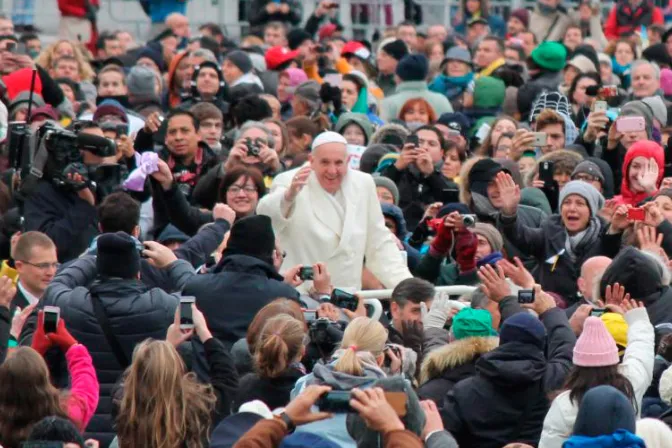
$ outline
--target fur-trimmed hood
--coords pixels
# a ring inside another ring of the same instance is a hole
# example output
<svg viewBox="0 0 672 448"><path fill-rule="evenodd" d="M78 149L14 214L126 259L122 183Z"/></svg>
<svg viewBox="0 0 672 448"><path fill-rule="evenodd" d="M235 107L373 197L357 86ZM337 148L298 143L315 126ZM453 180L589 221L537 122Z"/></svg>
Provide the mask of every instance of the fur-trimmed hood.
<svg viewBox="0 0 672 448"><path fill-rule="evenodd" d="M383 140L386 136L393 134L398 135L404 142L411 132L403 126L395 123L387 123L379 128L370 138L369 145L384 143Z"/></svg>
<svg viewBox="0 0 672 448"><path fill-rule="evenodd" d="M499 346L499 337L471 337L452 342L429 353L424 360L421 367L420 380L421 385L432 379L440 377L446 371L463 365L472 362L475 358L491 351Z"/></svg>
<svg viewBox="0 0 672 448"><path fill-rule="evenodd" d="M469 176L474 164L480 160L486 158L481 156L474 156L467 160L463 163L460 172L460 184L461 186L459 194L460 202L466 205L471 209L472 198L470 188Z"/></svg>
<svg viewBox="0 0 672 448"><path fill-rule="evenodd" d="M584 159L581 155L574 151L561 149L563 150L559 150L553 151L539 158L534 168L527 173L524 180L525 186L529 187L532 186L533 179L538 173L538 167L541 162L549 161L554 163L555 167L561 165L567 168L570 176L576 166Z"/></svg>

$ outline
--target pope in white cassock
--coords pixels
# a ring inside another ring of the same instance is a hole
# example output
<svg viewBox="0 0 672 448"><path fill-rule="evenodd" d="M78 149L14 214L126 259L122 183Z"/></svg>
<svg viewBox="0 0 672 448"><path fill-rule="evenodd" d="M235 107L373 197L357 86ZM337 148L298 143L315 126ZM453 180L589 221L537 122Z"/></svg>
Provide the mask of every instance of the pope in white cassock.
<svg viewBox="0 0 672 448"><path fill-rule="evenodd" d="M334 132L325 132L315 137L308 165L282 173L274 179L270 194L262 198L258 205L257 213L270 216L277 241L287 253L284 266L313 265L318 262L326 263L334 287L361 289L363 264L388 288L393 288L404 279L412 277L390 231L386 228L373 179L369 174L349 169L347 143L344 137Z"/></svg>

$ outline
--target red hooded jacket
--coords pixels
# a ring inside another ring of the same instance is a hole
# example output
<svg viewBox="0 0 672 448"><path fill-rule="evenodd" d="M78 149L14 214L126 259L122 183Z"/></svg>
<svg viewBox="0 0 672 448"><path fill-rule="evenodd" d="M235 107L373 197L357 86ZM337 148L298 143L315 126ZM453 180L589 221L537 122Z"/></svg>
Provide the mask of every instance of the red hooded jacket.
<svg viewBox="0 0 672 448"><path fill-rule="evenodd" d="M644 157L648 159L653 158L658 165L658 176L655 187L659 187L664 175L664 168L665 160L663 148L655 142L646 140L637 142L630 147L625 156L622 168L622 179L620 195L614 197L618 204L623 204L635 206L642 201L656 194L640 193L636 193L631 190L628 181L628 170L631 163L636 157Z"/></svg>

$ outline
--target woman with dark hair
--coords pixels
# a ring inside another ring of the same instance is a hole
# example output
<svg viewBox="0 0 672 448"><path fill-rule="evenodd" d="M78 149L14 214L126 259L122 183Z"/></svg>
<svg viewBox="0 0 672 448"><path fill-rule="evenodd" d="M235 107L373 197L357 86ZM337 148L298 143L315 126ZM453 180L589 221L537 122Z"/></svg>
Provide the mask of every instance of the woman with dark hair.
<svg viewBox="0 0 672 448"><path fill-rule="evenodd" d="M355 113L365 114L374 125L379 126L384 124L381 119L377 116L378 108L376 102L375 97L369 93L369 87L368 80L362 72L353 72L344 75L341 84L341 98L343 106L346 110Z"/></svg>
<svg viewBox="0 0 672 448"><path fill-rule="evenodd" d="M581 128L584 122L586 121L596 97L586 95L586 90L588 87L595 86L600 84L600 77L598 73L584 73L576 76L573 81L568 91L568 95L572 108L571 118L574 122L577 128Z"/></svg>
<svg viewBox="0 0 672 448"><path fill-rule="evenodd" d="M588 390L601 385L612 386L625 394L633 406L637 415L641 409L643 396L652 380L654 361L654 328L642 303L637 303L633 300L623 300L620 306L609 305L607 313L600 318L592 316L586 319L581 334L576 343L573 353L573 367L568 374L562 391L553 401L545 419L539 447L560 448L565 440L571 436L581 401ZM620 362L618 346L604 323L605 317L614 312L621 314L627 324L627 343ZM588 312L592 305L582 305L585 309L576 312Z"/></svg>
<svg viewBox="0 0 672 448"><path fill-rule="evenodd" d="M492 7L489 0L461 0L459 12L454 16L453 25L454 31L461 35L466 35L467 27L470 21L479 18L486 19L491 33L499 37L504 37L506 30L506 24L501 16L490 13Z"/></svg>
<svg viewBox="0 0 672 448"><path fill-rule="evenodd" d="M234 211L237 219L255 214L256 209L259 199L265 195L267 190L261 172L256 168L240 164L235 166L224 175L218 189L217 196L217 202L211 211L206 211L190 204L185 196L179 189L174 187L172 179L166 176L161 176L162 180L157 182L160 186L153 189L153 195L159 198L167 204L169 222L188 235L193 235L197 233L201 226L214 221L220 210L222 205L226 205ZM165 163L159 159L159 166ZM160 168L160 172L169 172Z"/></svg>
<svg viewBox="0 0 672 448"><path fill-rule="evenodd" d="M508 115L500 114L495 120L490 127L490 131L483 142L480 147L476 152L477 155L490 157L494 157L494 150L500 138L503 133L511 133L515 134L516 130L519 128L518 121L514 118Z"/></svg>

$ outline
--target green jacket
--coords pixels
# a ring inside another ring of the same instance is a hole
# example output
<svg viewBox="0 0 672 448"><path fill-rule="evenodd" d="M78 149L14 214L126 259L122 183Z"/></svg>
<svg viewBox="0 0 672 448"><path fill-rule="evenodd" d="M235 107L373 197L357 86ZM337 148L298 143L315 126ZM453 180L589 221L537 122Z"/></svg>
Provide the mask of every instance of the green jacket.
<svg viewBox="0 0 672 448"><path fill-rule="evenodd" d="M422 258L414 273L415 276L426 280L438 286L467 285L477 285L481 283L475 271L463 275L460 274L456 262L444 262L445 257L437 257L427 252Z"/></svg>
<svg viewBox="0 0 672 448"><path fill-rule="evenodd" d="M394 95L385 98L382 103L380 117L387 122L397 118L404 104L410 99L419 98L425 99L431 106L438 117L445 113L453 112L452 105L445 95L430 91L427 82L423 81L408 81L398 84Z"/></svg>

